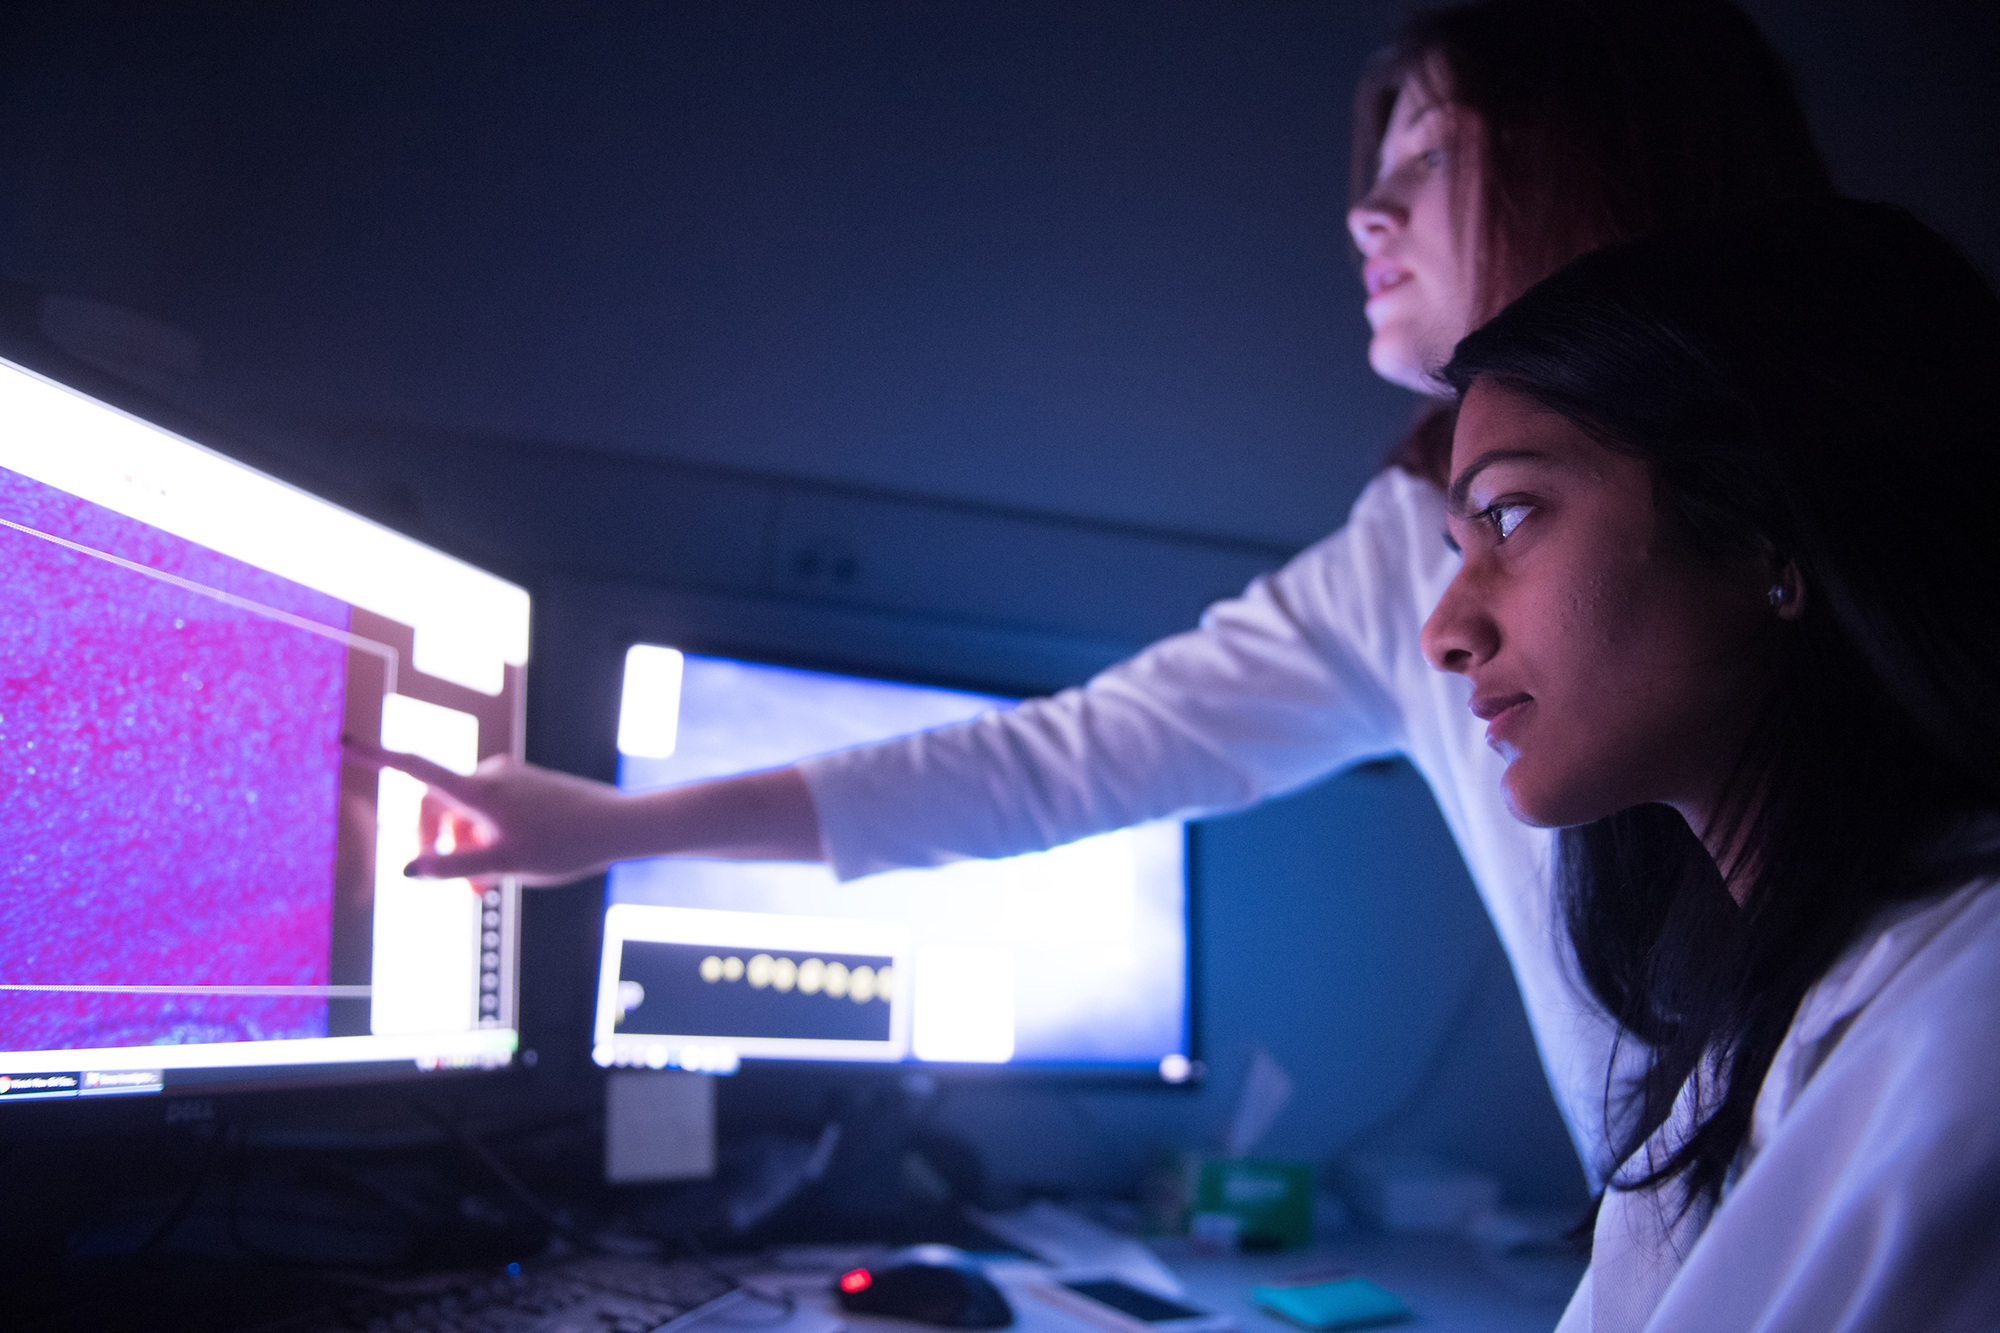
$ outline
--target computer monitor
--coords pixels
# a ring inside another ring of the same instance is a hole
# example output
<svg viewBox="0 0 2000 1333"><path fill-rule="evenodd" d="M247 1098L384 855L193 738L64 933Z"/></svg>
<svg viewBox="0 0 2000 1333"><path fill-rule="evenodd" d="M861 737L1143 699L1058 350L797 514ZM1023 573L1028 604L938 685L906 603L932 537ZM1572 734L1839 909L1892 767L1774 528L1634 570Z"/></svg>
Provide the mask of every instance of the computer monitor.
<svg viewBox="0 0 2000 1333"><path fill-rule="evenodd" d="M743 1059L898 1064L1093 1075L1182 1084L1192 1072L1186 828L1167 820L1013 858L893 871L839 885L824 865L668 858L622 863L609 871L593 1055L599 1065L731 1072ZM620 786L635 791L777 766L840 748L951 724L1017 701L967 690L692 652L641 642L626 653L618 730Z"/></svg>
<svg viewBox="0 0 2000 1333"><path fill-rule="evenodd" d="M521 752L529 599L522 589L11 363L0 368L0 743L9 759L0 776L0 1120L8 1103L334 1080L508 1064L515 1047L516 888L407 881L399 872L429 828L421 783L345 760L341 737L352 733L466 771L486 755Z"/></svg>

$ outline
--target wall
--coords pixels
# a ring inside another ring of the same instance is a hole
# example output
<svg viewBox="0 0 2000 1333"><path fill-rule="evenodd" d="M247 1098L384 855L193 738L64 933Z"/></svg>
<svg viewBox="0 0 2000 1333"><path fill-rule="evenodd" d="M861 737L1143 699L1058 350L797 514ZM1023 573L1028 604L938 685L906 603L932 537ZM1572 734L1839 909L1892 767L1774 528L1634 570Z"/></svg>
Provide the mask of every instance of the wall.
<svg viewBox="0 0 2000 1333"><path fill-rule="evenodd" d="M690 3L663 6L280 6L230 14L192 5L64 6L21 19L0 101L0 245L11 277L140 310L193 336L200 370L180 377L207 408L314 424L433 428L644 458L670 459L1219 536L1301 545L1335 523L1410 407L1368 373L1342 226L1348 88L1385 15L1369 5L866 1Z"/></svg>

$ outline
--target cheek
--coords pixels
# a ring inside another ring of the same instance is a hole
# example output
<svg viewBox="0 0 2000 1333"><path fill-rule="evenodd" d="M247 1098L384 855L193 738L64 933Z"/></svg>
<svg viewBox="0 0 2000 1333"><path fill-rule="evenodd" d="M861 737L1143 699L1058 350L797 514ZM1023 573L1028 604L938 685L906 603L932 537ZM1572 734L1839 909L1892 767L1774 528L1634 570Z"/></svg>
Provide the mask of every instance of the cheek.
<svg viewBox="0 0 2000 1333"><path fill-rule="evenodd" d="M1747 630L1697 613L1707 608L1678 595L1657 570L1607 568L1579 579L1513 631L1531 665L1539 715L1507 773L1506 790L1516 814L1534 824L1565 825L1586 822L1642 802L1681 799L1704 788L1708 772L1727 752L1743 702L1754 693L1754 663L1744 647Z"/></svg>
<svg viewBox="0 0 2000 1333"><path fill-rule="evenodd" d="M1650 751L1660 728L1652 712L1662 701L1657 677L1659 645L1645 615L1642 586L1614 567L1598 564L1583 569L1548 594L1516 605L1502 630L1526 669L1520 684L1535 697L1533 722L1522 730L1506 776L1506 793L1515 813L1529 823L1548 826L1583 822L1610 811L1596 808L1604 799L1621 800L1636 758Z"/></svg>
<svg viewBox="0 0 2000 1333"><path fill-rule="evenodd" d="M1561 643L1570 674L1599 679L1646 667L1645 651L1653 636L1649 631L1643 591L1627 571L1598 567L1571 581L1552 617L1551 638Z"/></svg>
<svg viewBox="0 0 2000 1333"><path fill-rule="evenodd" d="M1582 561L1574 570L1510 599L1500 618L1503 637L1532 671L1534 683L1528 688L1539 697L1562 697L1567 710L1588 702L1596 685L1633 664L1644 635L1639 590L1633 581L1602 561Z"/></svg>
<svg viewBox="0 0 2000 1333"><path fill-rule="evenodd" d="M1427 182L1410 201L1410 243L1421 250L1426 262L1441 275L1461 276L1472 272L1477 228L1472 213L1474 202L1464 187L1441 175Z"/></svg>
<svg viewBox="0 0 2000 1333"><path fill-rule="evenodd" d="M1427 188L1412 201L1407 246L1412 258L1418 261L1434 292L1444 293L1454 292L1464 267L1464 252L1447 184L1439 183Z"/></svg>

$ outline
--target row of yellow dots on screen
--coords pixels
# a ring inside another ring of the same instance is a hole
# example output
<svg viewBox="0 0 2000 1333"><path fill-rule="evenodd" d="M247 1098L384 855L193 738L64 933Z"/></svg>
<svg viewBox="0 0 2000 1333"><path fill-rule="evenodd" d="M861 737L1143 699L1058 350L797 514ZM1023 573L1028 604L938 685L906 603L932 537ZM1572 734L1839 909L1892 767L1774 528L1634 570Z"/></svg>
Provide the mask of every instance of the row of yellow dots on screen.
<svg viewBox="0 0 2000 1333"><path fill-rule="evenodd" d="M768 987L781 993L795 990L807 995L822 993L835 998L847 998L858 1004L877 999L888 1002L893 998L894 968L886 965L877 970L865 964L850 969L841 962L811 958L795 963L793 959L758 953L746 962L737 956L709 955L698 965L702 980L710 983L746 980L757 989Z"/></svg>

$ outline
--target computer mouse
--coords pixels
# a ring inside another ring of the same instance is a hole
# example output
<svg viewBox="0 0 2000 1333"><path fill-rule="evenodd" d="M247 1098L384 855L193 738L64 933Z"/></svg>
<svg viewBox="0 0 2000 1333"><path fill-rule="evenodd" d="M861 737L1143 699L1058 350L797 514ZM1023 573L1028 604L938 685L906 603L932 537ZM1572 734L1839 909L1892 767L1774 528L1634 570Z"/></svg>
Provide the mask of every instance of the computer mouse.
<svg viewBox="0 0 2000 1333"><path fill-rule="evenodd" d="M1014 1322L1014 1313L1002 1293L964 1252L944 1245L921 1245L893 1253L882 1264L848 1270L835 1283L838 1302L846 1311L890 1317L950 1328L990 1329L1007 1327Z"/></svg>

